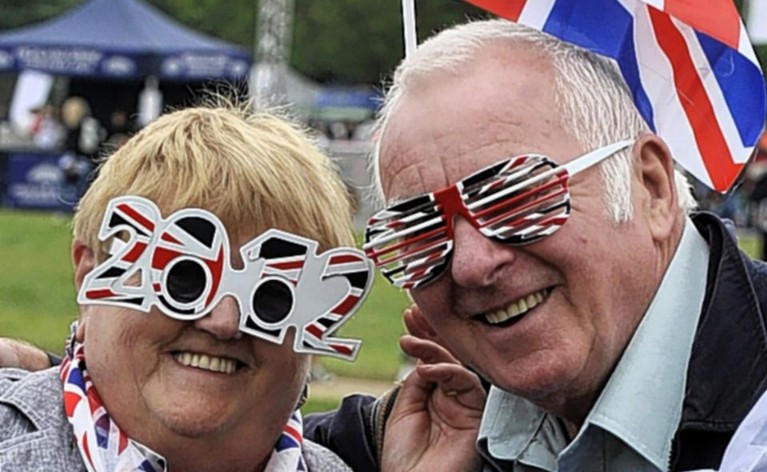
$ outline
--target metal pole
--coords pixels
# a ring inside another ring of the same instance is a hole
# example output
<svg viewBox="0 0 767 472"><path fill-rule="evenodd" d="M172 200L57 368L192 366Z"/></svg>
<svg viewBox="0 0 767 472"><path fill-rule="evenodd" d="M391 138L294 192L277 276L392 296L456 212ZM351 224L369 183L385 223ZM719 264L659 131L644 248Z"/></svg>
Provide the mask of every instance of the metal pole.
<svg viewBox="0 0 767 472"><path fill-rule="evenodd" d="M294 5L292 0L259 0L256 18L256 51L255 78L254 91L258 101L265 101L272 103L284 101L286 91L284 87L289 58L292 36L293 14Z"/></svg>

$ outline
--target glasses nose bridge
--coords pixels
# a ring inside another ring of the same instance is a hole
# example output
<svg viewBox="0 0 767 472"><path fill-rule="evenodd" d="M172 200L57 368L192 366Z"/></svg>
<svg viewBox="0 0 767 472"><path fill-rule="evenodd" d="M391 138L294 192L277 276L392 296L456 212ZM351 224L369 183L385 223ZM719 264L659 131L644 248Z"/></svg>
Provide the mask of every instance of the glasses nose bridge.
<svg viewBox="0 0 767 472"><path fill-rule="evenodd" d="M455 217L459 216L471 224L474 228L479 229L478 224L469 212L462 197L459 184L454 184L440 191L434 193L435 200L439 207L445 221L449 237L452 238L455 226Z"/></svg>
<svg viewBox="0 0 767 472"><path fill-rule="evenodd" d="M257 287L266 275L264 269L266 264L264 260L245 256L242 259L243 267L237 270L229 268L226 274L226 287L228 287L227 296L231 297L237 304L240 311L240 317L242 318L250 315L253 311L252 300L253 295Z"/></svg>

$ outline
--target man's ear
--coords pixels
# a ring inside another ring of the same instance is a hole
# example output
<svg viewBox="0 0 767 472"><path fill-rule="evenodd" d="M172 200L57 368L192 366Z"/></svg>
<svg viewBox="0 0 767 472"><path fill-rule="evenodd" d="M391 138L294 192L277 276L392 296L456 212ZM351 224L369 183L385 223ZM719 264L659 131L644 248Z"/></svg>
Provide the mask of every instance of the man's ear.
<svg viewBox="0 0 767 472"><path fill-rule="evenodd" d="M663 140L653 133L644 133L636 140L632 150L632 154L635 170L643 197L643 208L636 208L635 211L641 212L655 241L663 241L669 238L675 225L679 221L680 211L678 203L679 199L676 189L674 162L669 149Z"/></svg>

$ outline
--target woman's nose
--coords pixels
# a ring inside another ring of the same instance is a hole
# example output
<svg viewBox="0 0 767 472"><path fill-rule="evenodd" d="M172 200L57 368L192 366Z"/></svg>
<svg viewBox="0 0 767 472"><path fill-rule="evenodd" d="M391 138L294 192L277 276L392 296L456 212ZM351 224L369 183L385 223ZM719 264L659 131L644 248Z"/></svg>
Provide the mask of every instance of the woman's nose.
<svg viewBox="0 0 767 472"><path fill-rule="evenodd" d="M235 339L240 338L242 334L239 330L240 309L237 303L230 295L222 299L213 309L210 313L194 322L196 328L210 333L217 338L223 340Z"/></svg>

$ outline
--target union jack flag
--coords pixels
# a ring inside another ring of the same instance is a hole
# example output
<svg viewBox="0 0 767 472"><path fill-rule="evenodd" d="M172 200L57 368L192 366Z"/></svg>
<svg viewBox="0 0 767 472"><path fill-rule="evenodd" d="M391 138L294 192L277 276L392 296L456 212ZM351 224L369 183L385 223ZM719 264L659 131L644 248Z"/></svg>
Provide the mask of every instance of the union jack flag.
<svg viewBox="0 0 767 472"><path fill-rule="evenodd" d="M471 3L499 16L527 25L594 52L615 59L632 93L636 106L651 128L666 141L678 163L703 183L715 190L725 192L730 188L751 156L764 126L766 94L764 78L743 24L732 0L466 0Z"/></svg>
<svg viewBox="0 0 767 472"><path fill-rule="evenodd" d="M307 465L302 455L303 435L303 419L300 411L296 410L290 418L279 438L265 470L265 472L286 472L290 471L305 472L308 470Z"/></svg>
<svg viewBox="0 0 767 472"><path fill-rule="evenodd" d="M67 355L61 364L60 375L64 391L64 410L73 429L74 437L88 472L111 472L115 471L160 472L167 471L165 460L159 455L138 443L131 440L117 425L108 414L85 368L85 359L83 346L78 343L70 343L67 348Z"/></svg>

